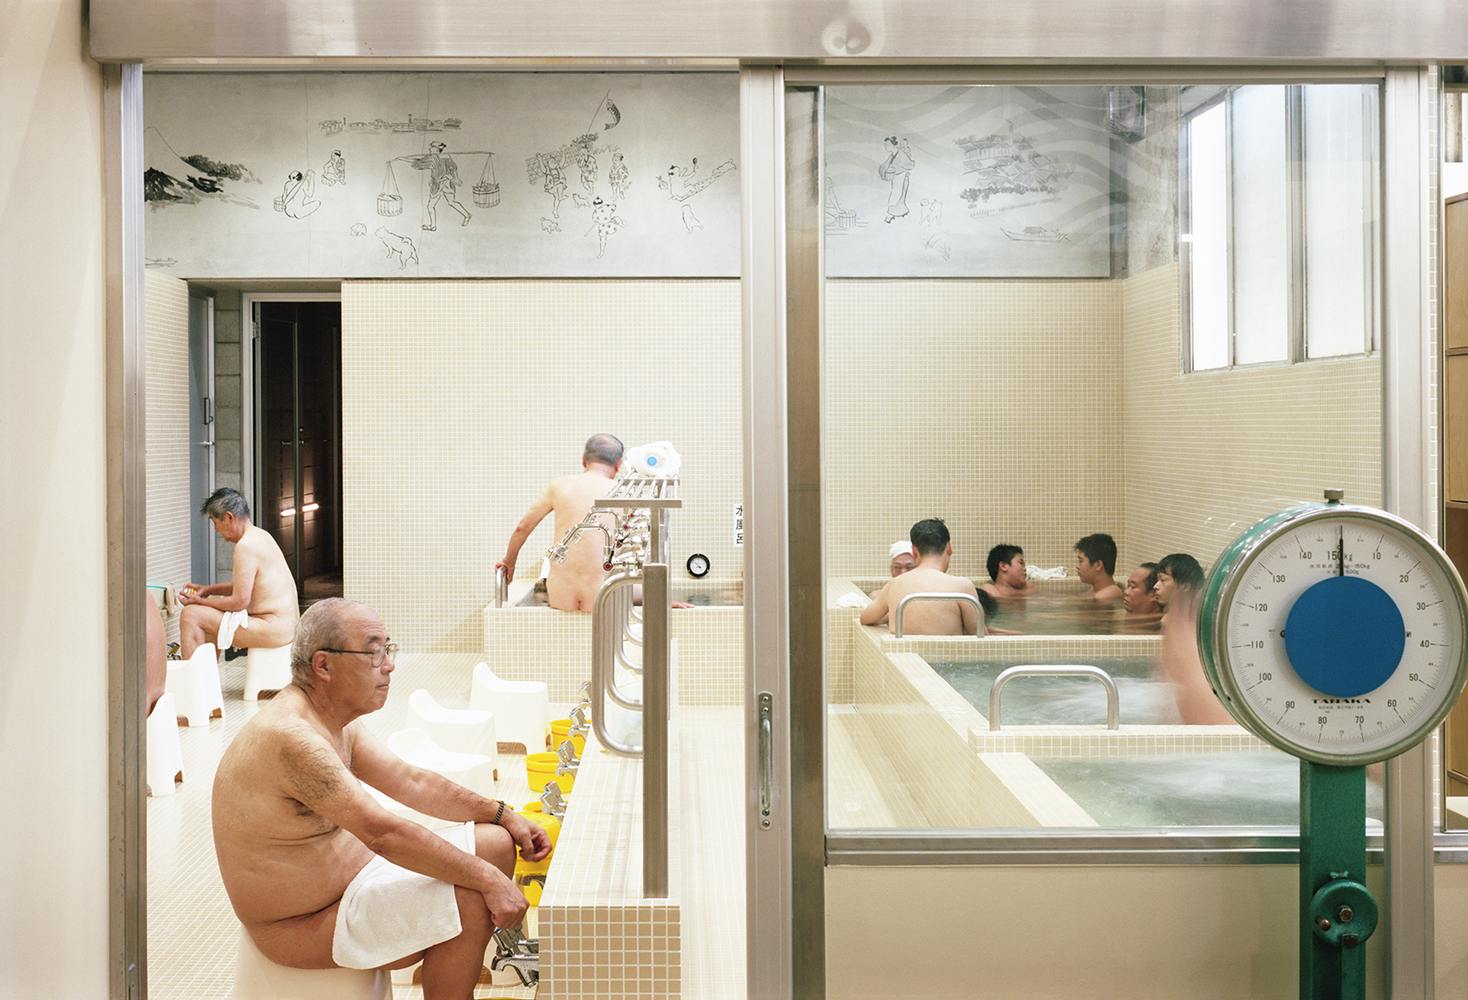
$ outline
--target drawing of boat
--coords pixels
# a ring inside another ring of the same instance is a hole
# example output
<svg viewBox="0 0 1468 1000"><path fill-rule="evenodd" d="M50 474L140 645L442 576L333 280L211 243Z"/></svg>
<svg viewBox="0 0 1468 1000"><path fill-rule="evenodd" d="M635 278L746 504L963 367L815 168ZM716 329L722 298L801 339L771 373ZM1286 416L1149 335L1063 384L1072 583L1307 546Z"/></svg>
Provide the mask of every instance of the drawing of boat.
<svg viewBox="0 0 1468 1000"><path fill-rule="evenodd" d="M1068 242L1068 234L1051 227L1027 226L1020 230L1013 230L1001 227L1001 231L1009 240L1028 242L1055 243Z"/></svg>

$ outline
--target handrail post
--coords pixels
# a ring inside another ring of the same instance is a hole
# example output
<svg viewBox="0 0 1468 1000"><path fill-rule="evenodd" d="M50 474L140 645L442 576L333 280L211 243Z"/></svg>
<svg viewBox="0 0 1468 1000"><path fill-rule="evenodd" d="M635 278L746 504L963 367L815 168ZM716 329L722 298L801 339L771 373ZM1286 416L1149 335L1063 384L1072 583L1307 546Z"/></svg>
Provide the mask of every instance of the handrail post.
<svg viewBox="0 0 1468 1000"><path fill-rule="evenodd" d="M894 638L902 638L904 634L904 617L906 608L913 603L932 601L955 601L972 605L976 609L978 626L977 635L982 636L986 634L986 616L982 605L976 596L958 593L934 592L914 592L901 598L892 613Z"/></svg>
<svg viewBox="0 0 1468 1000"><path fill-rule="evenodd" d="M503 608L508 596L508 583L506 571L503 567L495 566L495 584L494 607Z"/></svg>
<svg viewBox="0 0 1468 1000"><path fill-rule="evenodd" d="M606 749L621 756L636 757L642 755L642 751L614 739L607 729L605 719L607 698L611 694L610 687L614 682L613 644L618 639L612 629L621 627L610 605L620 589L641 582L642 574L628 571L621 571L607 576L598 590L592 606L592 726L598 741Z"/></svg>
<svg viewBox="0 0 1468 1000"><path fill-rule="evenodd" d="M1001 698L1004 687L1012 680L1019 677L1037 677L1041 676L1087 678L1097 679L1104 687L1107 699L1107 730L1119 730L1119 695L1114 679L1104 670L1093 665L1056 665L1034 664L1012 666L1000 672L992 682L989 695L989 720L990 731L999 731L1001 727Z"/></svg>
<svg viewBox="0 0 1468 1000"><path fill-rule="evenodd" d="M643 895L649 898L665 898L668 894L669 680L669 572L667 564L647 563L643 570L644 642L643 665Z"/></svg>

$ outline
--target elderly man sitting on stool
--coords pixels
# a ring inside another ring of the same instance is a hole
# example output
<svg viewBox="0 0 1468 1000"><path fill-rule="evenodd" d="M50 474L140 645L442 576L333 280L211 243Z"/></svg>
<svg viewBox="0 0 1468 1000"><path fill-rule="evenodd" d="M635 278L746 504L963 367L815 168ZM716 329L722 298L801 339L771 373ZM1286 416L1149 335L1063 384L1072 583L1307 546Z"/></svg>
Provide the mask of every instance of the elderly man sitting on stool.
<svg viewBox="0 0 1468 1000"><path fill-rule="evenodd" d="M546 832L497 801L486 799L438 775L406 764L370 733L361 719L386 703L396 649L377 615L363 604L331 598L313 605L302 618L292 651L293 682L247 722L221 758L213 788L213 829L220 871L233 908L260 951L274 963L295 968L403 969L421 960L424 1000L471 997L494 927L518 928L528 903L512 879L517 844L527 860L542 860L551 850ZM385 810L362 786L364 782L418 812L455 823L437 832Z"/></svg>

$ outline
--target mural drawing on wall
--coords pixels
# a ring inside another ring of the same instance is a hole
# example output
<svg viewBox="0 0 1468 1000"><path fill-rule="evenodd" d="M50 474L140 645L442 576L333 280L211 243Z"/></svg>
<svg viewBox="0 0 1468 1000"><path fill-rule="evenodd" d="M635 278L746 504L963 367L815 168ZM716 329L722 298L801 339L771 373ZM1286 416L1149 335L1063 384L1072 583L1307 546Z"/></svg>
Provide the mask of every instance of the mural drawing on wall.
<svg viewBox="0 0 1468 1000"><path fill-rule="evenodd" d="M616 76L596 74L380 73L147 74L149 201L155 207L188 204L189 210L150 212L146 236L149 257L177 261L171 272L190 278L523 275L736 276L739 269L739 188L732 178L738 146L738 85L732 74ZM499 171L505 160L525 164L527 187L501 184Z"/></svg>
<svg viewBox="0 0 1468 1000"><path fill-rule="evenodd" d="M148 127L145 131L144 199L154 208L174 203L196 204L203 198L218 198L244 207L259 208L255 200L239 192L240 185L261 183L249 168L240 163L219 162L197 152L182 157L156 127Z"/></svg>
<svg viewBox="0 0 1468 1000"><path fill-rule="evenodd" d="M832 87L827 94L825 216L826 235L841 237L828 243L827 273L833 276L1007 276L1098 277L1110 275L1111 162L1104 87L995 86L991 87ZM870 229L863 222L880 217L884 225Z"/></svg>

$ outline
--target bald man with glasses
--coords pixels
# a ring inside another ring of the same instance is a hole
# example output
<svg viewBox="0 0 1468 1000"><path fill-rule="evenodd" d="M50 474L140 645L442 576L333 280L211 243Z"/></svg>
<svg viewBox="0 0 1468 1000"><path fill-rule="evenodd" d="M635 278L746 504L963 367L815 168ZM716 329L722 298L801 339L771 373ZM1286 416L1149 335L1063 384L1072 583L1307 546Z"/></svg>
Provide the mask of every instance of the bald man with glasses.
<svg viewBox="0 0 1468 1000"><path fill-rule="evenodd" d="M404 968L422 959L424 999L470 997L494 927L518 927L528 903L512 879L517 845L528 860L542 860L551 848L545 832L496 800L487 799L436 774L406 764L369 732L361 718L386 704L397 651L378 616L363 604L334 598L314 604L301 619L292 650L292 682L245 724L223 755L214 779L212 808L215 844L221 875L236 914L266 958L293 968ZM387 811L363 787L364 783L422 814L454 824L435 831Z"/></svg>

